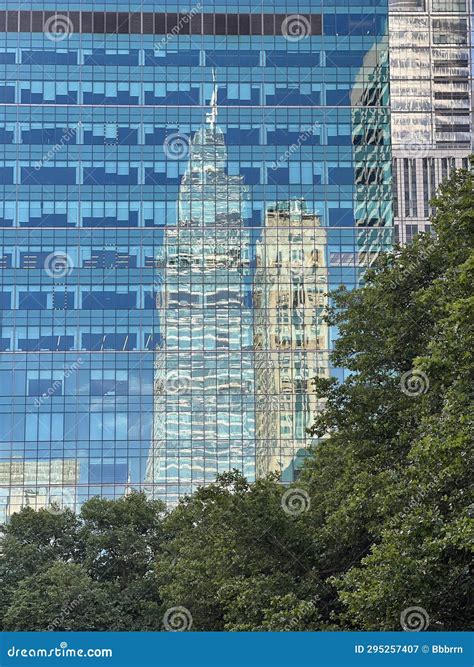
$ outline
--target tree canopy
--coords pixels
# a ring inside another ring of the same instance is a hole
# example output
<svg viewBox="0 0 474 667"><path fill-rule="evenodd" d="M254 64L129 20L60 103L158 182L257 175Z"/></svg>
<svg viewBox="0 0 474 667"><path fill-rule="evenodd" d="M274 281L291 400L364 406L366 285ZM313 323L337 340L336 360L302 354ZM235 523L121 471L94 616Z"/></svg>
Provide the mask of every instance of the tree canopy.
<svg viewBox="0 0 474 667"><path fill-rule="evenodd" d="M155 629L161 622L162 615L159 591L156 587L154 569L162 532L161 519L164 509L161 502L147 500L144 494L133 493L117 500L93 498L85 503L77 517L67 508L63 512L22 508L3 529L2 550L0 561L0 616L2 630L140 630Z"/></svg>

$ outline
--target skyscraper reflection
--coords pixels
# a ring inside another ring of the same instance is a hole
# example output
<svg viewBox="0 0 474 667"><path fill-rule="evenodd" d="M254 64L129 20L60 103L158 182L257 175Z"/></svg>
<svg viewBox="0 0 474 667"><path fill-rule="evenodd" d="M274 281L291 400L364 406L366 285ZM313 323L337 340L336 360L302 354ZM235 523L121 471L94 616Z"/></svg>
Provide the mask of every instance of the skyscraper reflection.
<svg viewBox="0 0 474 667"><path fill-rule="evenodd" d="M254 373L251 287L249 277L250 235L242 220L246 191L242 177L227 175L227 156L223 132L217 125L217 91L215 87L205 126L196 132L189 146L189 163L180 185L177 226L166 228L164 248L164 292L160 306L162 347L157 353L155 379L155 402L153 443L147 465L147 482L153 485L154 492L172 504L184 493L191 492L199 485L213 481L217 473L234 468L241 469L251 480L255 474L254 395Z"/></svg>
<svg viewBox="0 0 474 667"><path fill-rule="evenodd" d="M257 476L278 470L284 482L294 479L311 439L306 430L313 423L318 407L318 401L311 383L315 376L325 376L329 373L328 356L329 340L328 327L322 318L327 302L328 280L327 251L327 231L321 227L318 216L307 211L304 201L295 201L279 202L267 211L262 239L257 244L257 266L255 280L255 308L256 402Z"/></svg>

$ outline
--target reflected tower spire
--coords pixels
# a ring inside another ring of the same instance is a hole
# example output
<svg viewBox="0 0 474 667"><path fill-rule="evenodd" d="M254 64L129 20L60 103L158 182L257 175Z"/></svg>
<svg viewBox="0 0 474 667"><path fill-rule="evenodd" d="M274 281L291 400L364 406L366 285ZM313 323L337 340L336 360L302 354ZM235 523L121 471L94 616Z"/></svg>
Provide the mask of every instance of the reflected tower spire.
<svg viewBox="0 0 474 667"><path fill-rule="evenodd" d="M179 188L177 225L166 228L164 244L165 267L163 299L160 311L160 327L162 346L155 359L154 408L154 437L147 465L147 480L154 495L165 499L169 505L174 505L179 497L215 480L216 474L237 468L251 480L255 478L255 436L253 322L249 260L250 252L250 231L244 224L245 187L241 175L228 175L225 135L217 123L217 80L213 70L213 90L205 122L195 133L190 144L189 159Z"/></svg>
<svg viewBox="0 0 474 667"><path fill-rule="evenodd" d="M210 103L210 111L206 115L206 121L209 125L212 130L214 130L216 125L218 110L218 89L216 77L216 72L213 68L212 73L213 83L214 85Z"/></svg>

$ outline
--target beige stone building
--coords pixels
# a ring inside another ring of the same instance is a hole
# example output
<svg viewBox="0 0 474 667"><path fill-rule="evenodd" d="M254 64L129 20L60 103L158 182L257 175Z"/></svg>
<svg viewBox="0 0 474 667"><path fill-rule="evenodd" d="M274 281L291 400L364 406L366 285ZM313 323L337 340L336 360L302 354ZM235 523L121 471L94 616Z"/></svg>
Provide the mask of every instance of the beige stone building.
<svg viewBox="0 0 474 667"><path fill-rule="evenodd" d="M322 317L327 303L328 279L327 256L327 231L321 227L318 216L305 210L304 201L281 202L267 210L262 238L257 244L254 301L255 314L254 337L256 376L256 471L258 477L277 470L281 473L282 481L291 481L297 474L306 451L312 440L306 430L313 422L319 406L312 381L314 377L328 374L329 330Z"/></svg>

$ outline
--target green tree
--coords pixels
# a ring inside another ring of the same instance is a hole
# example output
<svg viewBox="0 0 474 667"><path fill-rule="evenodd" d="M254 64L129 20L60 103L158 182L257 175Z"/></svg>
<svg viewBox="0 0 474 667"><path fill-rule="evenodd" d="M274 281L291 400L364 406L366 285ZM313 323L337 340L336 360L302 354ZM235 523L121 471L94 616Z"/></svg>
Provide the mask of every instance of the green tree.
<svg viewBox="0 0 474 667"><path fill-rule="evenodd" d="M2 619L11 602L13 594L20 582L24 579L34 575L43 568L48 568L55 560L74 561L79 558L80 547L78 543L78 529L79 523L77 517L69 510L59 513L53 513L43 510L36 512L30 508L23 508L20 512L13 515L9 524L1 528L0 587L0 629L2 625Z"/></svg>
<svg viewBox="0 0 474 667"><path fill-rule="evenodd" d="M341 597L348 607L348 615L365 629L390 629L398 624L401 611L411 606L423 606L431 620L430 629L442 628L450 630L469 629L469 566L472 555L472 501L473 437L472 382L474 254L473 250L474 220L473 176L462 171L444 186L436 202L437 212L434 222L437 235L431 242L439 259L438 269L424 289L414 296L436 320L426 334L425 344L414 360L414 365L424 376L427 392L414 398L417 432L406 455L406 465L399 481L394 487L396 502L388 509L379 540L360 566L350 571L337 582Z"/></svg>
<svg viewBox="0 0 474 667"><path fill-rule="evenodd" d="M157 563L157 573L162 597L167 607L184 606L193 616L193 630L277 630L298 628L292 611L308 598L314 598L318 593L320 581L312 568L312 548L311 537L305 526L304 512L294 516L285 511L282 505L283 487L272 477L250 484L235 470L219 476L216 483L200 489L192 496L185 498L164 521L164 540L163 551ZM305 611L305 622L311 623L317 615L311 604Z"/></svg>
<svg viewBox="0 0 474 667"><path fill-rule="evenodd" d="M431 618L433 628L464 629L467 622L467 570L470 558L468 505L469 474L472 469L472 412L469 385L472 368L472 287L474 210L473 177L469 171L459 171L441 190L433 223L437 236L421 235L411 246L381 258L376 268L367 275L365 288L353 291L338 290L328 320L341 331L332 360L352 373L341 384L319 379L315 384L320 397L326 399L326 409L313 426L315 434L329 434L308 461L302 477L311 490L314 524L320 548L317 565L334 575L331 580L347 610L338 616L343 627L367 629L400 629L400 614L410 606L422 606Z"/></svg>
<svg viewBox="0 0 474 667"><path fill-rule="evenodd" d="M83 566L94 580L113 584L119 599L117 606L123 629L134 630L158 630L163 616L154 571L154 560L159 551L162 539L162 520L164 513L163 502L148 500L143 493L133 493L116 500L109 500L96 497L83 504L80 514L81 524L79 536L83 551Z"/></svg>
<svg viewBox="0 0 474 667"><path fill-rule="evenodd" d="M115 501L93 498L85 503L77 517L71 511L53 512L43 509L36 512L26 507L13 516L10 523L3 527L2 551L0 559L0 614L6 629L46 629L55 621L52 629L66 629L155 630L161 628L162 610L154 572L154 562L161 543L161 525L164 507L161 502L148 500L144 494L133 493ZM67 614L60 615L63 609L69 610Z"/></svg>
<svg viewBox="0 0 474 667"><path fill-rule="evenodd" d="M111 587L97 582L87 575L80 565L58 561L37 574L21 580L12 597L12 601L4 617L4 629L14 631L50 630L69 631L107 630L115 629L117 616L121 612L117 605L117 597Z"/></svg>

